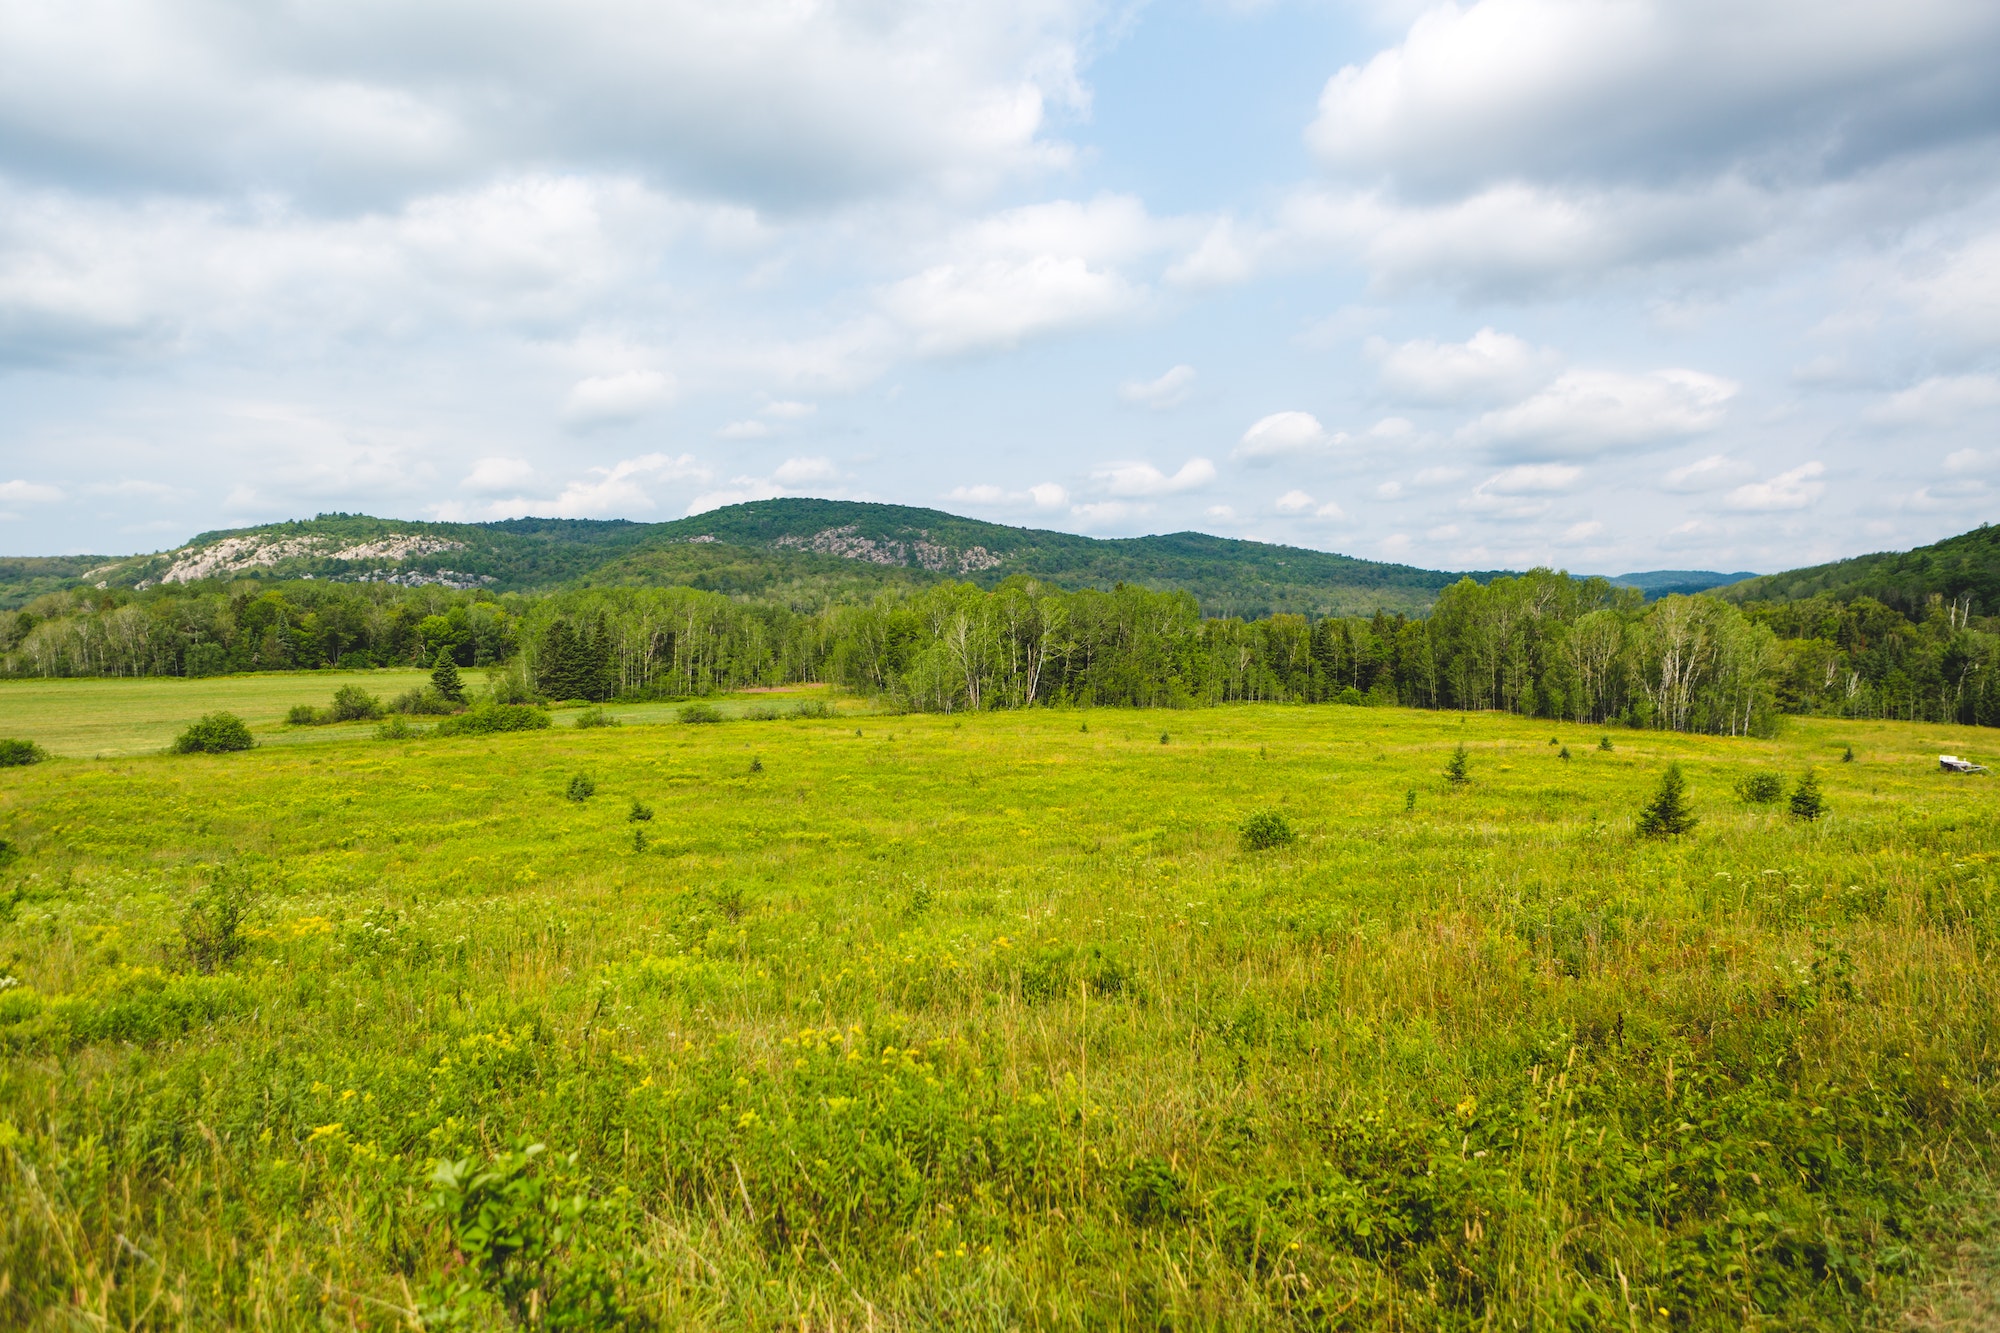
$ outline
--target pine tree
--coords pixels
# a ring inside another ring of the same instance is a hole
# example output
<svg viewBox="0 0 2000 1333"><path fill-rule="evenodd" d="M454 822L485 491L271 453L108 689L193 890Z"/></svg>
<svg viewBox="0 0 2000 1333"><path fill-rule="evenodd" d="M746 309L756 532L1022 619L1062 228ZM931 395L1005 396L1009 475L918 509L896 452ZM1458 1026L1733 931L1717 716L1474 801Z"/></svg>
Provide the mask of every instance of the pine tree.
<svg viewBox="0 0 2000 1333"><path fill-rule="evenodd" d="M606 615L600 611L593 632L586 641L579 635L581 683L584 688L583 696L596 703L611 698L616 691L616 677L611 658L612 639Z"/></svg>
<svg viewBox="0 0 2000 1333"><path fill-rule="evenodd" d="M549 628L543 637L536 663L536 687L542 695L553 700L565 700L579 697L575 672L575 634L567 620L557 619Z"/></svg>
<svg viewBox="0 0 2000 1333"><path fill-rule="evenodd" d="M456 665L447 650L440 648L431 673L431 681L438 694L448 701L457 704L463 704L466 699L465 691Z"/></svg>
<svg viewBox="0 0 2000 1333"><path fill-rule="evenodd" d="M1456 747L1445 768L1444 775L1453 785L1462 785L1469 782L1468 765L1468 754L1465 746L1462 742Z"/></svg>
<svg viewBox="0 0 2000 1333"><path fill-rule="evenodd" d="M1790 799L1790 813L1794 818L1806 821L1816 820L1824 811L1824 802L1819 785L1813 771L1809 767L1802 776Z"/></svg>
<svg viewBox="0 0 2000 1333"><path fill-rule="evenodd" d="M1638 831L1641 835L1657 837L1678 835L1692 830L1698 822L1687 802L1685 781L1678 764L1670 764L1664 773L1654 800L1643 809L1638 820Z"/></svg>

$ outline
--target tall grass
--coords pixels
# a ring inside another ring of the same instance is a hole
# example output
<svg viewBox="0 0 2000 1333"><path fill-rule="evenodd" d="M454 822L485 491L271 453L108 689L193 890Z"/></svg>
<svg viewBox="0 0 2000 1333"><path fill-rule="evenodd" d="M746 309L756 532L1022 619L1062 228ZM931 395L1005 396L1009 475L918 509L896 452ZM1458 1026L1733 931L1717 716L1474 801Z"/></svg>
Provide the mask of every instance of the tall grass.
<svg viewBox="0 0 2000 1333"><path fill-rule="evenodd" d="M1124 713L901 718L863 737L835 722L755 729L762 774L746 773L745 726L627 727L7 770L3 834L27 853L5 874L0 1007L0 1324L776 1327L1864 1328L1893 1310L1963 1224L1992 1146L1996 931L1992 788L1933 772L1945 728L1805 724L1776 742L1638 735L1558 761L1545 724L1379 710L1232 708L1178 719L1172 746ZM1819 771L1827 811L1812 823L1733 797L1749 771L1798 772L1857 740L1865 758ZM189 961L188 906L251 882L237 956ZM1637 839L1632 818L1676 760L1702 823L1678 840ZM1298 841L1245 851L1239 830L1255 811L1279 815ZM583 769L610 800L570 803L564 783ZM1477 781L1451 785L1441 770L1462 740ZM632 801L660 809L635 852Z"/></svg>

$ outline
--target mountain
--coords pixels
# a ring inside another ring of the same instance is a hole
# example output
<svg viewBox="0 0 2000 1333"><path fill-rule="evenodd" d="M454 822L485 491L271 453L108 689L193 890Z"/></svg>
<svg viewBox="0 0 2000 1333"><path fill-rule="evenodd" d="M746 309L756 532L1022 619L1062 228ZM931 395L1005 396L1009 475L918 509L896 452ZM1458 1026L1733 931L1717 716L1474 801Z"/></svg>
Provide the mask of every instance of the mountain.
<svg viewBox="0 0 2000 1333"><path fill-rule="evenodd" d="M1692 570L1660 570L1629 573L1610 577L1609 581L1615 586L1638 588L1649 602L1666 596L1710 591L1757 576L1751 571L1732 573Z"/></svg>
<svg viewBox="0 0 2000 1333"><path fill-rule="evenodd" d="M1720 591L1721 596L1742 603L1791 601L1822 595L1842 601L1865 595L1916 618L1934 595L1946 601L1970 599L1970 613L1985 615L2000 613L2000 528L1982 524L1978 529L1906 552L1879 553L1753 578Z"/></svg>
<svg viewBox="0 0 2000 1333"><path fill-rule="evenodd" d="M52 557L0 557L0 607L16 607L42 594L90 582L103 575L103 571L120 563L119 558L97 555Z"/></svg>
<svg viewBox="0 0 2000 1333"><path fill-rule="evenodd" d="M341 514L251 528L204 533L172 551L117 561L87 571L110 586L140 588L212 578L320 578L519 591L611 584L683 585L817 603L834 596L954 578L989 586L1022 573L1069 587L1109 587L1119 582L1191 591L1208 614L1419 612L1461 574L1363 560L1317 551L1187 532L1125 539L1100 539L985 522L930 509L847 501L780 499L737 505L665 523L527 518L480 524L426 523ZM1471 575L1486 582L1495 570Z"/></svg>

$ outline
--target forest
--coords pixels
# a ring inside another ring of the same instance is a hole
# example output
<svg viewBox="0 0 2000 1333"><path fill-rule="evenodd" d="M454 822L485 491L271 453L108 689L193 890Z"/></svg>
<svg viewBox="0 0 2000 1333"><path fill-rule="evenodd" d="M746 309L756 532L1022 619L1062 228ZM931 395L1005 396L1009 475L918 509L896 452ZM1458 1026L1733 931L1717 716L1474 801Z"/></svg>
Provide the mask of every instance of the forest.
<svg viewBox="0 0 2000 1333"><path fill-rule="evenodd" d="M0 622L0 669L10 676L199 676L235 672L430 664L441 650L463 667L510 668L521 683L550 698L691 697L754 685L826 681L911 711L948 712L1048 705L1191 707L1240 701L1390 703L1724 734L1767 734L1786 713L2000 725L2000 633L1965 602L1934 597L1913 616L1865 596L1737 605L1711 595L1671 596L1649 604L1636 591L1543 569L1445 588L1427 616L1204 618L1193 595L1128 586L1070 591L1024 576L988 589L948 581L810 609L688 588L594 588L535 595L318 581L215 581L142 590L48 593Z"/></svg>

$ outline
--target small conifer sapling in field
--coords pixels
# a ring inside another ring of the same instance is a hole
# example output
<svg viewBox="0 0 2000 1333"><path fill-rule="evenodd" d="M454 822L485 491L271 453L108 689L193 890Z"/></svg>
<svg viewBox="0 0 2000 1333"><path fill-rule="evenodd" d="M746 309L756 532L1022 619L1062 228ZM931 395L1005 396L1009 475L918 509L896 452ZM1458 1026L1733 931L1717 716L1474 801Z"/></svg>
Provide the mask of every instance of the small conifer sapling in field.
<svg viewBox="0 0 2000 1333"><path fill-rule="evenodd" d="M763 766L759 757L753 757L748 770L753 773L758 773L763 771Z"/></svg>
<svg viewBox="0 0 2000 1333"><path fill-rule="evenodd" d="M1844 749L1841 762L1846 763L1851 763L1855 761L1854 751L1851 745L1847 745Z"/></svg>
<svg viewBox="0 0 2000 1333"><path fill-rule="evenodd" d="M595 794L595 781L587 774L577 774L570 779L566 793L568 799L574 802L585 802Z"/></svg>
<svg viewBox="0 0 2000 1333"><path fill-rule="evenodd" d="M466 699L465 691L456 665L446 650L440 649L435 660L431 674L431 684L440 696L451 703L462 705Z"/></svg>
<svg viewBox="0 0 2000 1333"><path fill-rule="evenodd" d="M1406 813L1413 812L1416 806L1417 793L1415 787L1406 790L1405 803L1404 808Z"/></svg>
<svg viewBox="0 0 2000 1333"><path fill-rule="evenodd" d="M1243 824L1240 831L1241 843L1245 851L1260 851L1291 845L1297 837L1296 831L1282 812L1267 809L1255 812Z"/></svg>
<svg viewBox="0 0 2000 1333"><path fill-rule="evenodd" d="M1563 761L1568 761L1572 758L1565 744L1561 748L1557 757Z"/></svg>
<svg viewBox="0 0 2000 1333"><path fill-rule="evenodd" d="M1669 764L1653 799L1642 811L1638 820L1638 832L1644 836L1655 837L1676 836L1690 831L1699 823L1688 804L1685 781L1678 764Z"/></svg>
<svg viewBox="0 0 2000 1333"><path fill-rule="evenodd" d="M1598 749L1604 752L1612 751L1614 747L1608 735L1602 736Z"/></svg>
<svg viewBox="0 0 2000 1333"><path fill-rule="evenodd" d="M1549 745L1554 746L1560 743L1558 738L1552 736L1549 741Z"/></svg>
<svg viewBox="0 0 2000 1333"><path fill-rule="evenodd" d="M635 853L644 853L647 849L649 841L645 829L639 826L635 826L632 831L632 845Z"/></svg>
<svg viewBox="0 0 2000 1333"><path fill-rule="evenodd" d="M1464 744L1460 743L1453 752L1444 770L1444 775L1453 785L1463 785L1469 782L1468 761L1468 753Z"/></svg>
<svg viewBox="0 0 2000 1333"><path fill-rule="evenodd" d="M650 821L654 813L652 808L640 802L637 797L633 797L628 815L628 820L635 823Z"/></svg>
<svg viewBox="0 0 2000 1333"><path fill-rule="evenodd" d="M1815 821L1824 813L1825 803L1818 781L1812 770L1808 768L1801 777L1790 799L1789 806L1791 817L1804 821Z"/></svg>
<svg viewBox="0 0 2000 1333"><path fill-rule="evenodd" d="M1163 746L1169 743L1169 733L1163 731L1160 736L1160 742Z"/></svg>

